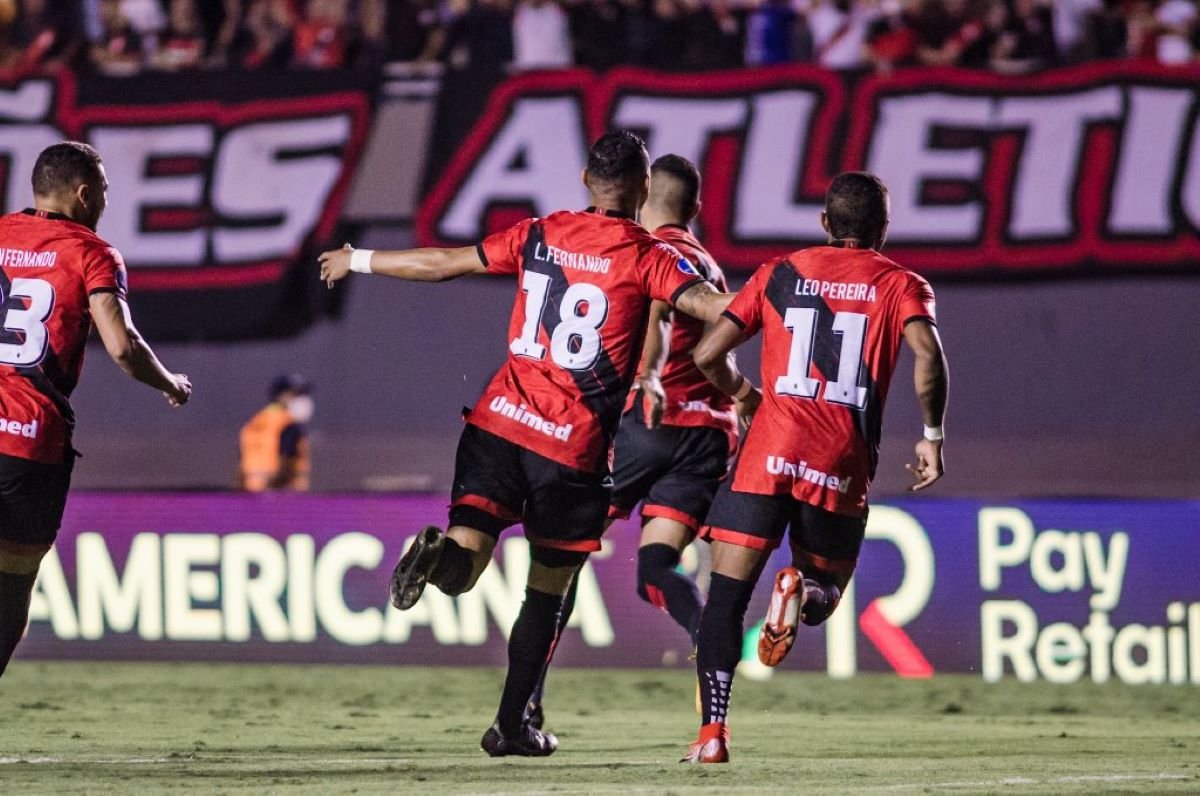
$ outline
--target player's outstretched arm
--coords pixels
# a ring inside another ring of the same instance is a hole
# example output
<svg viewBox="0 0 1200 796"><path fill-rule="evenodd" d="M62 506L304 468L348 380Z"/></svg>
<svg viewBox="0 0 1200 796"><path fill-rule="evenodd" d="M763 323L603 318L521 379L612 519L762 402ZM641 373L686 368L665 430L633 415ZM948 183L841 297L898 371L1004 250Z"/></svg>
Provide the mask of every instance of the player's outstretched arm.
<svg viewBox="0 0 1200 796"><path fill-rule="evenodd" d="M742 329L726 317L720 317L709 328L693 352L693 361L713 385L737 402L737 413L743 425L747 425L761 402L761 393L738 369L731 351L746 340Z"/></svg>
<svg viewBox="0 0 1200 796"><path fill-rule="evenodd" d="M666 398L660 376L668 355L671 326L670 306L665 302L656 300L651 303L649 323L646 334L639 370L640 375L638 386L645 402L644 411L646 427L652 429L657 428L661 420Z"/></svg>
<svg viewBox="0 0 1200 796"><path fill-rule="evenodd" d="M948 397L948 367L936 326L924 320L914 320L906 325L904 332L905 341L915 355L914 374L914 385L921 408L925 427L923 438L915 447L916 463L905 465L916 481L909 489L917 492L930 486L944 475L944 465L942 451L944 438L943 423Z"/></svg>
<svg viewBox="0 0 1200 796"><path fill-rule="evenodd" d="M721 314L733 300L736 294L719 292L712 284L706 281L701 281L684 291L675 301L675 307L685 313L701 320L708 324L716 323Z"/></svg>
<svg viewBox="0 0 1200 796"><path fill-rule="evenodd" d="M423 248L393 251L356 249L347 244L342 249L326 251L319 257L320 277L329 287L352 272L381 274L411 281L440 282L471 274L480 274L486 272L486 264L481 260L477 247L443 248Z"/></svg>
<svg viewBox="0 0 1200 796"><path fill-rule="evenodd" d="M89 298L90 312L107 351L112 359L126 374L143 383L161 391L172 406L181 406L189 400L192 388L186 375L172 373L164 367L134 325L126 301L114 293L103 292L92 294Z"/></svg>

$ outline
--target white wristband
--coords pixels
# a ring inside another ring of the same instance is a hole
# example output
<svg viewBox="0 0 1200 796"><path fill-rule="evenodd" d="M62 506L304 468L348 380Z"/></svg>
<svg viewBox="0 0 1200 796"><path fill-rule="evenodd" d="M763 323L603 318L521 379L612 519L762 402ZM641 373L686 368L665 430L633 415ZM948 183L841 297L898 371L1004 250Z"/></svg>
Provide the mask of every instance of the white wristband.
<svg viewBox="0 0 1200 796"><path fill-rule="evenodd" d="M375 250L367 249L355 249L351 252L349 270L353 272L362 273L371 273L370 261Z"/></svg>
<svg viewBox="0 0 1200 796"><path fill-rule="evenodd" d="M940 441L944 440L944 432L942 426L931 427L925 425L923 435L925 440L932 441Z"/></svg>

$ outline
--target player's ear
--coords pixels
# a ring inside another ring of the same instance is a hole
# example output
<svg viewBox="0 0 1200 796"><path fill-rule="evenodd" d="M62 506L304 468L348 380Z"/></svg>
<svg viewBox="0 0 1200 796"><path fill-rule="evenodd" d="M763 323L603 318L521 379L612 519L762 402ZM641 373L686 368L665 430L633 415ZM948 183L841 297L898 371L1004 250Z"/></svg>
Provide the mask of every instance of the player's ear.
<svg viewBox="0 0 1200 796"><path fill-rule="evenodd" d="M691 209L688 219L690 221L694 219L698 216L702 206L702 202L699 200L697 200Z"/></svg>
<svg viewBox="0 0 1200 796"><path fill-rule="evenodd" d="M580 178L583 185L590 190L589 182L588 177L588 172L585 167L581 172Z"/></svg>
<svg viewBox="0 0 1200 796"><path fill-rule="evenodd" d="M831 234L830 229L827 213L824 211L820 211L820 222L821 226L826 233Z"/></svg>
<svg viewBox="0 0 1200 796"><path fill-rule="evenodd" d="M879 233L875 247L876 250L882 250L886 240L888 228L888 222L885 221Z"/></svg>

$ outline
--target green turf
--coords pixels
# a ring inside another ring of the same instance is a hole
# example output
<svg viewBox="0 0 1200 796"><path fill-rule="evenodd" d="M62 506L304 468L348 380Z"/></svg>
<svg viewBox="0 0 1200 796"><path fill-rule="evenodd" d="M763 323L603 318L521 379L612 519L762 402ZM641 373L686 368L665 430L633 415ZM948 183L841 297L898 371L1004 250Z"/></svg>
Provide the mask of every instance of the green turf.
<svg viewBox="0 0 1200 796"><path fill-rule="evenodd" d="M700 793L937 791L1081 793L1147 791L1200 792L1200 687L986 685L974 677L941 676L926 682L871 675L842 683L814 675L782 674L763 684L739 678L734 692L732 765L687 767L676 762L696 728L692 683L686 671L557 671L552 675L548 724L561 738L561 750L548 760L488 759L477 747L498 698L501 673L493 670L173 664L81 664L15 661L0 684L0 793L201 790L205 792L634 793Z"/></svg>

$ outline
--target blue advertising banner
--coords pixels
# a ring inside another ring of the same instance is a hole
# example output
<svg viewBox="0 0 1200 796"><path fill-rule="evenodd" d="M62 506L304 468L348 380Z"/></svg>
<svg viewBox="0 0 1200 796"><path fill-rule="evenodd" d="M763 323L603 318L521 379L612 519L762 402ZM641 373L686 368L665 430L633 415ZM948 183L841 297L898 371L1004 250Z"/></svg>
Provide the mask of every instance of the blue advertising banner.
<svg viewBox="0 0 1200 796"><path fill-rule="evenodd" d="M81 493L73 495L56 550L46 559L34 594L29 634L18 654L30 658L310 661L406 664L489 665L504 662L506 635L520 605L529 561L527 546L518 533L506 534L495 561L472 592L452 599L431 588L411 612L387 607L387 577L408 539L424 524L444 522L446 500L435 496L367 496ZM1002 504L960 500L906 499L873 506L859 569L838 610L822 629L805 628L786 666L849 677L860 671L894 671L905 677L928 677L940 672L972 672L989 681L1012 675L1021 680L1200 684L1200 502L1018 501ZM687 667L687 637L666 615L638 599L634 586L638 525L618 522L582 573L575 615L556 656L559 665ZM768 675L753 659L754 622L766 610L766 575L748 614L746 675ZM707 551L693 547L682 566L694 572ZM772 568L788 562L783 548L773 555Z"/></svg>

